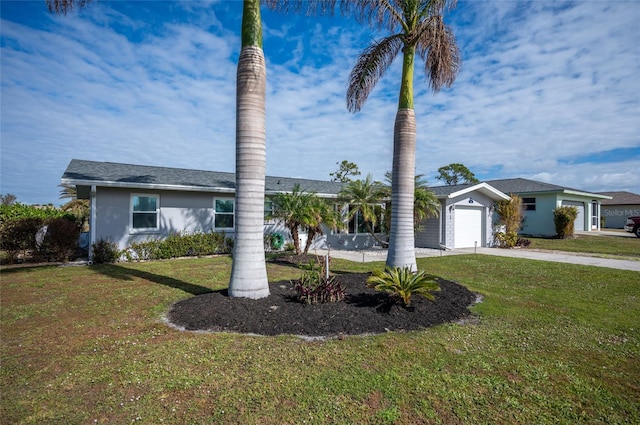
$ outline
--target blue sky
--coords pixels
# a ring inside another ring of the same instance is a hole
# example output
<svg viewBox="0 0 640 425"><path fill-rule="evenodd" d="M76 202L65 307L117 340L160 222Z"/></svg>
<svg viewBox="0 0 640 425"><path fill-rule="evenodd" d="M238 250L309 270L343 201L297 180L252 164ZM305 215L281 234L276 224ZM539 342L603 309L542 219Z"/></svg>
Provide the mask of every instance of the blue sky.
<svg viewBox="0 0 640 425"><path fill-rule="evenodd" d="M62 203L58 198L60 178L71 158L234 172L235 155L235 73L238 54L241 1L128 2L100 1L66 16L49 15L43 1L1 1L1 16L1 170L0 193L14 193L22 203ZM434 186L438 168L453 162L463 163L481 179L524 177L588 191L626 190L640 192L640 1L493 1L462 1L446 18L454 29L463 57L462 70L453 86L433 96L420 69L416 68L417 170ZM400 70L396 60L360 112L352 115L346 111L346 81L358 55L378 34L346 18L281 15L263 10L264 46L268 70L267 115L267 174L328 180L338 161L350 160L379 180L391 167L393 123L397 106Z"/></svg>

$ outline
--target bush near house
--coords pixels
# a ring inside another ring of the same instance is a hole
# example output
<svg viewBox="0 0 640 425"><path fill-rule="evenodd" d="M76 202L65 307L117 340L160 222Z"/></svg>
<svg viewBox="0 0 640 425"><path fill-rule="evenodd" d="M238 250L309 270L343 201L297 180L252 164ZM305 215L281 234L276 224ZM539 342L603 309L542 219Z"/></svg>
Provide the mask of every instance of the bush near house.
<svg viewBox="0 0 640 425"><path fill-rule="evenodd" d="M497 202L496 207L496 212L498 215L498 224L504 227L504 232L497 232L495 236L501 248L512 248L518 245L519 240L518 233L522 224L523 218L522 200L517 194L510 194L510 199Z"/></svg>
<svg viewBox="0 0 640 425"><path fill-rule="evenodd" d="M222 233L213 232L211 233L175 233L163 240L152 240L133 244L122 252L127 261L168 259L182 257L211 255L218 254L229 254L233 247L233 240Z"/></svg>
<svg viewBox="0 0 640 425"><path fill-rule="evenodd" d="M574 224L576 217L577 219L578 212L577 208L573 206L561 206L553 209L554 217L554 221L557 238L564 239L573 237L574 233Z"/></svg>
<svg viewBox="0 0 640 425"><path fill-rule="evenodd" d="M25 261L31 260L40 261L46 260L63 261L68 260L77 247L79 230L74 216L52 207L37 207L17 203L9 205L0 205L0 248L5 252L10 264L20 258ZM48 226L43 239L37 240L36 236L44 227Z"/></svg>

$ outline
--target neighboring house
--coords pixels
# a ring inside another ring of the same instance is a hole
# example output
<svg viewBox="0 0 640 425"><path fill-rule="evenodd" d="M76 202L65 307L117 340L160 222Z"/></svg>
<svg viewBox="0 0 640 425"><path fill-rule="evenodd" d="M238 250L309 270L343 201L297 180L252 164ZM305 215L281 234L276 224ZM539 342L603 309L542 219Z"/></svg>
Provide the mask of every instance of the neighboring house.
<svg viewBox="0 0 640 425"><path fill-rule="evenodd" d="M634 216L640 216L640 195L634 193L623 191L616 191L612 192L598 192L598 194L611 197L611 199L602 200L602 213L603 223L602 227L607 228L617 228L621 229L624 227L627 217Z"/></svg>
<svg viewBox="0 0 640 425"><path fill-rule="evenodd" d="M493 218L494 206L497 201L511 199L506 194L487 183L480 183L476 184L470 184L434 187L430 188L434 193L440 202L440 216L424 220L421 224L421 228L416 234L415 243L417 247L454 249L455 248L482 247L492 246L494 241L493 230Z"/></svg>
<svg viewBox="0 0 640 425"><path fill-rule="evenodd" d="M565 206L575 206L579 212L574 224L575 231L595 231L600 230L601 202L612 198L606 195L586 192L581 190L568 188L548 183L519 178L512 179L492 180L485 182L506 194L516 194L522 198L524 210L524 221L520 233L528 235L553 236L556 232L554 222L553 211L556 207Z"/></svg>

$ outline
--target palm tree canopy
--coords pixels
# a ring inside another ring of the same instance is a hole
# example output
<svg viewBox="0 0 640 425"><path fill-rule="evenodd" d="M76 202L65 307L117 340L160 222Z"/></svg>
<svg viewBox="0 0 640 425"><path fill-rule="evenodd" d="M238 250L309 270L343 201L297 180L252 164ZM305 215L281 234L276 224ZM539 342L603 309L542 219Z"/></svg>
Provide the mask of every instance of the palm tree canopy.
<svg viewBox="0 0 640 425"><path fill-rule="evenodd" d="M413 53L416 52L424 61L424 71L434 94L444 86L451 86L459 71L461 60L452 30L443 22L443 15L446 9L455 5L455 1L439 0L373 0L351 1L343 0L342 9L347 13L353 11L357 20L368 23L379 29L385 29L393 34L374 42L360 56L350 75L347 93L347 107L350 112L356 112L360 110L370 94L400 51L405 52L405 59L413 63ZM400 108L413 108L413 94L409 93L400 97ZM411 73L405 78L413 78Z"/></svg>
<svg viewBox="0 0 640 425"><path fill-rule="evenodd" d="M380 182L374 180L370 174L363 180L355 180L348 183L341 191L338 198L338 202L348 204L354 207L349 212L349 220L356 214L360 212L365 220L370 222L375 225L379 218L376 213L374 205L382 203L388 196L388 189Z"/></svg>

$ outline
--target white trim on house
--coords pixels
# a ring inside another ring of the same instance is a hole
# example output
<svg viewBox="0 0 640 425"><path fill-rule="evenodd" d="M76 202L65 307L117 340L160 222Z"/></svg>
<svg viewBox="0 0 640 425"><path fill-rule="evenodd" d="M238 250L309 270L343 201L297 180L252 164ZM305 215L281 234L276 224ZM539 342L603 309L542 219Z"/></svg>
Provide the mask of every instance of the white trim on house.
<svg viewBox="0 0 640 425"><path fill-rule="evenodd" d="M161 212L160 199L160 194L156 193L146 193L134 192L130 194L129 213L129 234L133 235L136 234L155 234L160 232L160 216ZM152 213L156 214L155 227L151 228L152 227L136 228L134 226L134 214L150 214ZM147 210L149 211L134 211L134 197L140 197L155 198L155 211Z"/></svg>
<svg viewBox="0 0 640 425"><path fill-rule="evenodd" d="M234 231L235 227L235 215L236 211L235 204L235 197L225 197L213 196L213 227L214 231ZM216 215L226 216L231 215L233 223L233 227L216 227ZM216 201L232 201L233 210L231 213L227 212L217 212L216 207Z"/></svg>
<svg viewBox="0 0 640 425"><path fill-rule="evenodd" d="M483 182L478 184L471 186L449 194L444 196L440 196L439 198L444 199L442 198L450 199L464 195L473 192L478 191L490 197L497 197L506 200L510 199L510 197L496 189L486 183Z"/></svg>

